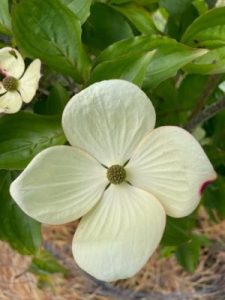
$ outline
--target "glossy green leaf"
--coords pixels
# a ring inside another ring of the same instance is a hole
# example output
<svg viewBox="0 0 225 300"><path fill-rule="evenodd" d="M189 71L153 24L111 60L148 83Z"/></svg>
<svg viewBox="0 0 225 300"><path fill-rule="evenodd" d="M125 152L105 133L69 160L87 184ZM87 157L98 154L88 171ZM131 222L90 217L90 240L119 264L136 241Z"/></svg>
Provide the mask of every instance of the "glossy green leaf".
<svg viewBox="0 0 225 300"><path fill-rule="evenodd" d="M209 242L209 240L204 236L193 235L191 240L188 242L179 246L176 251L176 257L178 261L183 267L185 269L190 272L194 272L199 262L200 252L202 246L206 246Z"/></svg>
<svg viewBox="0 0 225 300"><path fill-rule="evenodd" d="M167 26L169 16L167 12L164 8L157 8L152 14L152 18L155 26L159 31L164 33Z"/></svg>
<svg viewBox="0 0 225 300"><path fill-rule="evenodd" d="M221 46L225 46L225 7L221 7L210 10L206 13L202 15L193 22L189 27L184 34L182 38L182 42L191 46L199 47L203 48L206 47L211 48L215 48Z"/></svg>
<svg viewBox="0 0 225 300"><path fill-rule="evenodd" d="M9 187L12 180L13 180L12 175L9 171L0 170L0 218L1 222L0 229L0 239L8 242L12 247L18 251L23 254L32 254L36 252L39 248L41 244L41 231L40 224L32 219L24 213L22 211L17 205L11 197L9 193Z"/></svg>
<svg viewBox="0 0 225 300"><path fill-rule="evenodd" d="M92 1L93 0L60 0L61 2L67 6L70 10L74 12L77 17L78 17L81 22L82 25L86 20L90 14L90 8Z"/></svg>
<svg viewBox="0 0 225 300"><path fill-rule="evenodd" d="M176 219L171 217L167 217L166 229L165 230L162 241L161 240L162 245L167 246L176 246L186 242L190 240L191 238L191 233L195 225L195 214L193 214L187 217Z"/></svg>
<svg viewBox="0 0 225 300"><path fill-rule="evenodd" d="M157 30L154 25L150 12L141 6L134 3L129 3L129 4L117 6L111 6L125 16L140 32L146 34L150 34L157 33Z"/></svg>
<svg viewBox="0 0 225 300"><path fill-rule="evenodd" d="M204 1L206 0L193 0L192 3L194 7L198 10L199 15L205 14L208 10L208 6L206 2Z"/></svg>
<svg viewBox="0 0 225 300"><path fill-rule="evenodd" d="M11 17L9 11L9 7L8 0L1 0L0 7L0 32L5 33L3 34L11 35Z"/></svg>
<svg viewBox="0 0 225 300"><path fill-rule="evenodd" d="M195 59L189 64L185 66L184 70L190 73L207 74L213 74L224 73L225 71L225 46L216 49L210 50L207 53L202 56Z"/></svg>
<svg viewBox="0 0 225 300"><path fill-rule="evenodd" d="M94 49L101 50L114 43L117 41L128 38L134 36L130 26L123 16L110 7L102 3L95 3L91 8L91 14L87 21L84 25L83 30L83 39L86 44L90 47Z"/></svg>
<svg viewBox="0 0 225 300"><path fill-rule="evenodd" d="M146 88L154 88L163 81L175 75L178 70L195 58L206 52L203 50L193 49L178 43L174 40L165 37L157 36L142 36L115 43L102 52L100 56L97 59L96 66L92 72L89 83L110 78L120 78L132 81Z"/></svg>
<svg viewBox="0 0 225 300"><path fill-rule="evenodd" d="M167 79L176 75L177 71L194 59L203 55L206 51L200 49L198 50L186 47L187 46L170 41L164 47L160 47L157 51L150 63L147 69L143 85L144 88L153 88L163 81Z"/></svg>
<svg viewBox="0 0 225 300"><path fill-rule="evenodd" d="M13 31L17 45L24 51L26 55L32 58L38 57L46 64L56 71L66 75L70 75L79 82L81 82L88 76L89 68L89 61L81 43L81 25L79 20L72 11L60 2L60 0L51 0L47 1L43 0L23 0L14 6L12 18Z"/></svg>
<svg viewBox="0 0 225 300"><path fill-rule="evenodd" d="M44 115L57 115L61 114L70 97L68 91L63 87L59 84L55 84L50 90L49 96L46 100L42 100L35 103L34 108L35 113L41 114Z"/></svg>
<svg viewBox="0 0 225 300"><path fill-rule="evenodd" d="M154 51L145 52L144 55L135 54L124 57L120 57L117 59L110 61L110 60L97 65L92 74L90 79L89 84L106 79L119 78L125 79L134 83L137 85L142 86L146 71L151 59L154 54Z"/></svg>
<svg viewBox="0 0 225 300"><path fill-rule="evenodd" d="M96 63L96 65L106 61L109 60L114 60L119 57L125 57L130 55L137 54L141 55L143 53L149 52L156 49L158 47L162 44L166 44L169 39L168 38L154 35L154 36L148 35L150 36L138 36L122 41L113 44L103 51L101 53L97 58Z"/></svg>
<svg viewBox="0 0 225 300"><path fill-rule="evenodd" d="M170 15L175 16L180 15L191 5L192 1L193 0L181 0L183 1L177 0L159 0L159 4L160 6L165 8L169 13Z"/></svg>
<svg viewBox="0 0 225 300"><path fill-rule="evenodd" d="M21 112L14 115L5 115L0 118L0 169L17 170L23 169L35 155L45 148L55 145L65 143L65 138L61 126L61 120L57 117L51 117L43 116L22 112Z"/></svg>

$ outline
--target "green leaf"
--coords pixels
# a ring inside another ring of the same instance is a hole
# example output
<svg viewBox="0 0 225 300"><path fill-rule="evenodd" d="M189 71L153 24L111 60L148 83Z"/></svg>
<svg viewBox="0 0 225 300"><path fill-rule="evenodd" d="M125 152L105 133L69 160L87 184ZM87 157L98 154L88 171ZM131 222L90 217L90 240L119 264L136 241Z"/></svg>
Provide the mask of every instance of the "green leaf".
<svg viewBox="0 0 225 300"><path fill-rule="evenodd" d="M196 218L194 213L190 215L190 216L182 218L176 219L177 218L167 217L167 219L166 228L161 242L163 246L176 246L188 241L191 239L191 234L193 227L194 229Z"/></svg>
<svg viewBox="0 0 225 300"><path fill-rule="evenodd" d="M179 43L175 43L174 41L169 41L164 47L160 47L156 53L148 66L143 84L143 88L153 88L163 81L171 77L175 76L178 70L194 59L204 54L205 50L200 49L198 50L187 47Z"/></svg>
<svg viewBox="0 0 225 300"><path fill-rule="evenodd" d="M64 4L80 19L82 25L84 23L90 14L90 8L92 1L93 0L59 0Z"/></svg>
<svg viewBox="0 0 225 300"><path fill-rule="evenodd" d="M129 55L125 57L118 57L117 59L110 61L110 60L97 65L92 74L90 79L89 84L106 79L119 78L125 79L131 81L137 85L142 86L146 71L151 59L154 54L154 51L145 52L144 55L135 54Z"/></svg>
<svg viewBox="0 0 225 300"><path fill-rule="evenodd" d="M41 231L40 224L32 219L24 213L22 211L12 199L9 193L9 187L12 180L13 180L12 175L9 171L0 170L0 218L1 222L0 231L0 239L8 242L12 247L18 251L23 254L32 254L36 252L39 248L41 244Z"/></svg>
<svg viewBox="0 0 225 300"><path fill-rule="evenodd" d="M140 5L147 5L145 6L150 5L157 3L159 1L157 0L135 0L136 3Z"/></svg>
<svg viewBox="0 0 225 300"><path fill-rule="evenodd" d="M194 272L198 264L199 260L201 247L204 246L208 245L209 241L205 236L193 235L191 240L188 242L179 246L176 251L176 257L178 261L183 267L186 270L190 272Z"/></svg>
<svg viewBox="0 0 225 300"><path fill-rule="evenodd" d="M179 31L178 40L180 41L183 34L186 30L194 21L199 15L199 13L197 9L194 5L190 5L184 12L181 16L180 14L179 23ZM175 21L177 20L175 19L174 19Z"/></svg>
<svg viewBox="0 0 225 300"><path fill-rule="evenodd" d="M187 122L188 115L193 109L196 105L197 101L202 98L202 95L205 94L205 88L209 81L209 76L205 76L197 74L189 74L184 77L178 89L178 93L177 97L180 104L178 108L184 113L182 114L184 118L182 123ZM204 100L207 101L207 99Z"/></svg>
<svg viewBox="0 0 225 300"><path fill-rule="evenodd" d="M172 256L174 253L176 249L176 246L161 246L160 249L160 258L165 257L167 258Z"/></svg>
<svg viewBox="0 0 225 300"><path fill-rule="evenodd" d="M215 120L216 126L213 135L213 144L220 148L221 149L225 150L225 138L224 140L225 134L225 121L224 123L225 117L225 112L223 111L221 111L220 114L216 115Z"/></svg>
<svg viewBox="0 0 225 300"><path fill-rule="evenodd" d="M159 31L164 33L167 26L169 16L167 12L164 8L157 8L152 14L152 19L154 23L155 26Z"/></svg>
<svg viewBox="0 0 225 300"><path fill-rule="evenodd" d="M179 29L180 25L179 22L176 21L173 17L169 16L165 27L163 31L166 35L176 40L180 40L180 27Z"/></svg>
<svg viewBox="0 0 225 300"><path fill-rule="evenodd" d="M209 136L210 136L210 143L204 147L205 150L210 159L214 166L218 169L219 173L224 174L225 176L225 171L223 171L223 168L225 168L225 138L224 140L225 132L225 125L224 127L225 121L224 123L225 117L225 112L223 111L222 111L206 123L205 126ZM219 98L224 97L224 93L219 94ZM215 101L216 94L215 94L212 100Z"/></svg>
<svg viewBox="0 0 225 300"><path fill-rule="evenodd" d="M68 270L57 261L50 253L45 250L42 250L33 257L31 265L29 269L29 271L38 275L45 275L57 273L60 273L67 277L68 273Z"/></svg>
<svg viewBox="0 0 225 300"><path fill-rule="evenodd" d="M225 219L225 178L224 176L220 176L216 181L208 186L203 195L203 199L202 202L204 206L213 220L218 222L221 220Z"/></svg>
<svg viewBox="0 0 225 300"><path fill-rule="evenodd" d="M118 5L126 3L131 2L131 0L104 0L104 2L107 2L111 4L112 3L113 4L117 4Z"/></svg>
<svg viewBox="0 0 225 300"><path fill-rule="evenodd" d="M65 138L61 126L59 117L51 117L43 116L22 112L21 112L14 115L5 115L0 118L0 134L1 138L0 143L0 169L16 170L20 170L26 167L26 166L34 156L44 149L51 146L65 143Z"/></svg>
<svg viewBox="0 0 225 300"><path fill-rule="evenodd" d="M118 11L126 17L140 32L146 34L150 34L157 33L157 29L156 29L152 20L151 14L146 9L141 6L134 3L129 4L117 6L112 6L114 9Z"/></svg>
<svg viewBox="0 0 225 300"><path fill-rule="evenodd" d="M214 167L217 167L221 165L221 164L225 165L225 149L222 149L218 147L215 145L206 145L204 148L207 154L207 155L212 163Z"/></svg>
<svg viewBox="0 0 225 300"><path fill-rule="evenodd" d="M202 48L206 47L210 48L214 48L225 45L225 17L224 19L225 11L225 7L221 7L210 10L206 13L202 15L193 22L188 28L184 34L182 38L182 42L190 45L191 46L197 46Z"/></svg>
<svg viewBox="0 0 225 300"><path fill-rule="evenodd" d="M160 6L165 8L169 13L169 14L173 16L177 16L183 14L186 9L191 5L192 1L193 0L181 0L183 1L177 0L159 0L159 4Z"/></svg>
<svg viewBox="0 0 225 300"><path fill-rule="evenodd" d="M117 42L110 46L108 48L101 52L101 54L97 57L96 64L99 64L108 60L116 60L117 57L125 57L130 55L137 54L142 55L140 54L145 53L154 50L162 44L167 42L169 40L168 38L154 35L153 36L149 35L147 36L141 36L135 37L121 41Z"/></svg>
<svg viewBox="0 0 225 300"><path fill-rule="evenodd" d="M180 114L182 114L182 109L180 109L181 104L178 98L177 97L177 90L175 84L175 80L171 79L168 79L162 83L149 94L150 98L154 104L155 109L157 112L156 127L162 126L173 125L179 125L181 124L180 119Z"/></svg>
<svg viewBox="0 0 225 300"><path fill-rule="evenodd" d="M67 90L59 84L55 84L50 90L49 96L46 100L42 100L35 103L34 109L35 113L41 114L44 115L58 115L62 113L64 109L64 108L67 103L69 99L69 94Z"/></svg>
<svg viewBox="0 0 225 300"><path fill-rule="evenodd" d="M1 32L7 35L11 35L11 17L9 11L9 7L8 0L1 0L0 7L0 32Z"/></svg>
<svg viewBox="0 0 225 300"><path fill-rule="evenodd" d="M225 71L225 47L219 47L221 48L214 49L209 51L205 54L200 57L194 59L191 63L186 65L184 68L185 71L190 73L207 74L215 74L224 73Z"/></svg>
<svg viewBox="0 0 225 300"><path fill-rule="evenodd" d="M14 6L12 13L12 21L13 31L17 45L24 51L26 55L32 58L39 58L50 67L60 73L71 76L80 83L87 78L89 70L89 61L81 43L81 25L79 20L71 10L64 5L58 0L51 0L47 1L43 0L22 0Z"/></svg>
<svg viewBox="0 0 225 300"><path fill-rule="evenodd" d="M83 39L86 44L90 47L94 49L101 50L105 48L111 44L117 41L131 37L133 34L131 28L124 18L120 14L110 7L102 3L95 3L91 8L91 14L87 21L84 25L83 30Z"/></svg>
<svg viewBox="0 0 225 300"><path fill-rule="evenodd" d="M175 40L159 36L140 36L115 43L102 52L100 56L97 58L96 65L91 74L89 83L92 83L101 80L113 78L120 78L133 81L135 83L141 85L145 88L153 89L161 82L175 75L178 70L195 58L205 53L205 50L197 49L193 49L176 42Z"/></svg>
<svg viewBox="0 0 225 300"><path fill-rule="evenodd" d="M192 2L194 7L196 8L199 14L200 15L204 14L208 11L208 7L207 3L203 0L193 0L193 2Z"/></svg>

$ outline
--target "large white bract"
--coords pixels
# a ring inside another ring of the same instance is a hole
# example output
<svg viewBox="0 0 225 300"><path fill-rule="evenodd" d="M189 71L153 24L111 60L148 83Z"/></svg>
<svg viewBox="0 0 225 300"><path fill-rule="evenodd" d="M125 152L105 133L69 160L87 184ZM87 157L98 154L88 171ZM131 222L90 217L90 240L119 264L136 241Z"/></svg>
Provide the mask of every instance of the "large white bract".
<svg viewBox="0 0 225 300"><path fill-rule="evenodd" d="M15 113L19 111L21 107L23 102L28 103L32 100L37 90L39 81L41 76L40 70L41 66L41 63L39 59L34 60L28 67L25 72L25 66L23 58L17 50L9 47L4 48L0 49L0 108L0 113Z"/></svg>
<svg viewBox="0 0 225 300"><path fill-rule="evenodd" d="M38 221L50 224L61 224L82 218L74 236L72 249L77 264L88 273L101 280L110 281L131 277L143 267L160 242L164 230L166 214L175 217L183 217L191 213L197 206L200 200L202 187L207 183L215 179L216 175L212 166L198 142L187 132L179 127L167 126L154 129L155 123L155 111L150 100L138 87L131 83L123 80L109 80L96 83L74 96L67 105L64 111L62 121L65 134L72 147L68 146L55 146L43 151L37 155L17 179L12 183L10 191L12 196L20 207L29 215ZM126 173L125 181L119 184L109 184L107 177L107 169L115 165L124 166Z"/></svg>

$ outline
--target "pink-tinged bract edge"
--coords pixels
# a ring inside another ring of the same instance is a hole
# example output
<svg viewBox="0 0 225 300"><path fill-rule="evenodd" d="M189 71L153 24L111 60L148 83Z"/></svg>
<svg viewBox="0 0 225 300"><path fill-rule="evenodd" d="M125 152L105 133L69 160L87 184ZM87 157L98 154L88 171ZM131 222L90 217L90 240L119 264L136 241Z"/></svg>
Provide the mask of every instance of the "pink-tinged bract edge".
<svg viewBox="0 0 225 300"><path fill-rule="evenodd" d="M203 183L200 188L199 190L199 194L202 196L205 190L208 186L208 185L212 183L217 179L217 175L212 179L208 180L204 182Z"/></svg>
<svg viewBox="0 0 225 300"><path fill-rule="evenodd" d="M0 75L7 76L8 76L5 70L4 70L0 68Z"/></svg>

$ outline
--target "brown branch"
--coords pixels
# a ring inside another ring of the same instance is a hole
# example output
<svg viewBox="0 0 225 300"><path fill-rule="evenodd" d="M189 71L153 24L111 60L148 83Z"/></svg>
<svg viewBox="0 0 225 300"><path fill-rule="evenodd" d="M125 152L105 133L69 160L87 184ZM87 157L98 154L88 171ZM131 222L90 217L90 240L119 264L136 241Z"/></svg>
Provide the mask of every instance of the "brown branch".
<svg viewBox="0 0 225 300"><path fill-rule="evenodd" d="M217 74L210 77L209 78L204 90L203 91L201 96L197 102L197 103L192 112L190 116L190 120L191 119L200 112L205 105L206 102L209 97L210 96L217 85L219 81L220 77L221 76Z"/></svg>
<svg viewBox="0 0 225 300"><path fill-rule="evenodd" d="M214 116L219 112L225 109L225 96L223 99L216 102L210 105L204 109L196 115L192 117L189 121L184 127L184 128L190 132L192 132L197 126L198 125L204 122L205 122Z"/></svg>

